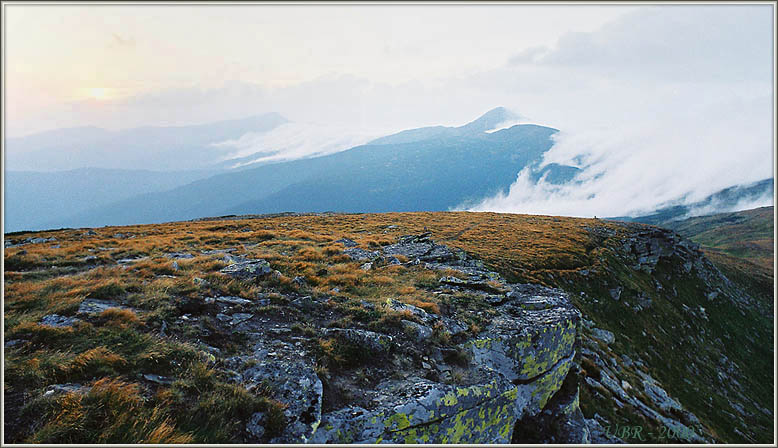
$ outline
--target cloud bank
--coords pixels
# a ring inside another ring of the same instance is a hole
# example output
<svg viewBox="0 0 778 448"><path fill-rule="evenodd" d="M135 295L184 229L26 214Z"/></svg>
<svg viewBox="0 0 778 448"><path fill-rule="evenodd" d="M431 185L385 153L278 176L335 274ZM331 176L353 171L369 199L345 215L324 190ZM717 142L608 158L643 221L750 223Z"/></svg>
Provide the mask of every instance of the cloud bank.
<svg viewBox="0 0 778 448"><path fill-rule="evenodd" d="M561 130L552 149L546 154L543 162L573 165L583 169L572 185L532 184L527 170L520 173L508 192L484 200L471 210L591 216L639 215L682 197L687 205L729 186L749 183L774 176L772 8L719 6L715 7L666 7L630 14L596 32L570 34L561 38L556 49L538 48L520 53L509 61L510 69L520 72L541 92L549 92L547 104L568 107L568 111L555 111L541 105L538 110L543 118ZM560 87L563 99L535 76L543 71L553 78L555 71L578 84L574 89ZM773 198L762 198L760 206Z"/></svg>
<svg viewBox="0 0 778 448"><path fill-rule="evenodd" d="M221 161L231 162L230 168L238 168L250 165L328 155L358 146L383 135L384 131L376 130L360 129L311 123L286 123L268 132L260 133L248 133L237 139L211 144L216 148L225 151Z"/></svg>

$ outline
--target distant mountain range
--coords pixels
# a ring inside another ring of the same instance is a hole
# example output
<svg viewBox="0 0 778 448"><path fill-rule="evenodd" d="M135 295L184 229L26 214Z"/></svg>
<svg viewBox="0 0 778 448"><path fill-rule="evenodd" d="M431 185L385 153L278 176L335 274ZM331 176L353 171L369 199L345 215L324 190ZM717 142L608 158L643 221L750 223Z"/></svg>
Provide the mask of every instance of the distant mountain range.
<svg viewBox="0 0 778 448"><path fill-rule="evenodd" d="M57 171L92 168L135 170L172 171L212 169L219 166L224 153L213 145L252 132L267 132L289 121L275 112L242 119L222 121L200 125L160 127L143 127L114 131L91 127L63 129L6 140L6 169L14 171Z"/></svg>
<svg viewBox="0 0 778 448"><path fill-rule="evenodd" d="M350 212L442 211L475 205L485 198L507 192L521 170L528 168L533 180L559 184L573 181L579 169L573 166L543 163L543 156L553 145L554 128L529 124L516 124L519 117L501 106L464 125L456 127L436 126L412 129L377 138L325 138L329 147L319 152L293 151L276 158L287 138L298 137L292 144L316 148L316 143L284 117L274 113L195 126L138 128L120 131L85 128L59 130L6 141L5 232L53 228L152 223L236 214L331 211ZM772 178L756 185L720 192L707 206L725 200L734 201L772 189ZM676 205L657 212L656 222L689 214L692 206ZM362 139L366 144L338 147ZM644 217L643 222L651 222L652 217Z"/></svg>
<svg viewBox="0 0 778 448"><path fill-rule="evenodd" d="M534 125L519 125L493 132L486 132L515 117L499 107L465 126L422 128L391 135L351 149L327 156L290 161L219 174L166 191L149 193L94 208L60 221L66 226L90 226L100 224L124 224L138 222L161 222L209 216L261 212L308 211L377 212L387 211L446 210L507 190L521 169L539 164L542 156L553 144L551 137L558 130ZM545 175L548 182L570 181L577 168L554 165L535 172L537 177Z"/></svg>
<svg viewBox="0 0 778 448"><path fill-rule="evenodd" d="M615 220L639 222L647 224L667 226L671 222L695 216L709 215L718 211L736 211L751 207L747 205L766 196L772 197L774 190L774 179L771 178L745 185L739 185L723 189L699 201L689 204L678 204L661 207L651 214L635 217L621 217L609 218Z"/></svg>

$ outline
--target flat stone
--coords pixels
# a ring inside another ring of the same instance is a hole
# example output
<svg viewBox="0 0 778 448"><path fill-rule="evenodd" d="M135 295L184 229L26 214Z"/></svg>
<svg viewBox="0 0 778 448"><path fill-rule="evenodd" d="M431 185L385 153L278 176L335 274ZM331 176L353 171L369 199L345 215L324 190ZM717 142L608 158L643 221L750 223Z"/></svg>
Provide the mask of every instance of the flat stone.
<svg viewBox="0 0 778 448"><path fill-rule="evenodd" d="M348 248L355 247L358 245L356 242L350 239L346 238L341 238L343 239L336 240L335 243L339 243Z"/></svg>
<svg viewBox="0 0 778 448"><path fill-rule="evenodd" d="M217 302L230 304L233 305L245 305L250 304L253 302L250 300L234 296L220 296L215 299Z"/></svg>
<svg viewBox="0 0 778 448"><path fill-rule="evenodd" d="M166 259L167 258L176 259L190 259L194 258L194 255L187 253L173 252L175 253L169 253L165 254Z"/></svg>
<svg viewBox="0 0 778 448"><path fill-rule="evenodd" d="M67 383L63 384L55 384L47 386L45 389L43 396L50 396L69 393L79 393L81 394L86 393L92 388L76 383Z"/></svg>
<svg viewBox="0 0 778 448"><path fill-rule="evenodd" d="M401 302L395 299L389 298L386 302L386 306L390 309L396 311L402 312L403 311L409 311L415 316L421 320L425 323L429 323L439 318L437 315L429 313L423 309L412 305Z"/></svg>
<svg viewBox="0 0 778 448"><path fill-rule="evenodd" d="M169 385L173 383L174 379L172 378L155 374L143 374L143 378L148 381L158 384L163 385Z"/></svg>
<svg viewBox="0 0 778 448"><path fill-rule="evenodd" d="M40 319L40 324L55 327L63 327L72 326L81 320L73 317L67 317L55 314L50 314L52 315L47 315Z"/></svg>
<svg viewBox="0 0 778 448"><path fill-rule="evenodd" d="M610 331L598 328L592 328L591 331L591 336L602 341L609 345L615 342L615 335Z"/></svg>
<svg viewBox="0 0 778 448"><path fill-rule="evenodd" d="M252 280L262 278L273 272L268 262L261 259L251 260L243 262L238 262L230 265L220 270L220 272L242 280Z"/></svg>
<svg viewBox="0 0 778 448"><path fill-rule="evenodd" d="M86 299L81 303L77 312L77 315L86 315L97 314L101 313L106 310L111 308L115 308L126 309L127 307L121 305L117 302L108 300L94 299Z"/></svg>
<svg viewBox="0 0 778 448"><path fill-rule="evenodd" d="M297 359L287 359L290 355L285 355L284 359L268 360L261 352L255 358L259 363L245 370L241 375L241 380L249 391L267 382L271 384L272 398L288 406L284 411L286 422L282 435L267 441L269 443L308 443L319 425L321 417L322 393L323 387L311 364L303 360ZM254 414L249 421L261 426L262 417ZM260 438L264 435L264 431L260 431L254 426L254 437Z"/></svg>
<svg viewBox="0 0 778 448"><path fill-rule="evenodd" d="M331 328L322 330L324 334L335 336L367 350L375 354L385 353L392 349L393 338L391 336L377 333L371 331L358 329Z"/></svg>
<svg viewBox="0 0 778 448"><path fill-rule="evenodd" d="M371 261L376 259L380 257L379 251L369 251L356 247L352 247L344 250L343 253L348 256L355 261Z"/></svg>

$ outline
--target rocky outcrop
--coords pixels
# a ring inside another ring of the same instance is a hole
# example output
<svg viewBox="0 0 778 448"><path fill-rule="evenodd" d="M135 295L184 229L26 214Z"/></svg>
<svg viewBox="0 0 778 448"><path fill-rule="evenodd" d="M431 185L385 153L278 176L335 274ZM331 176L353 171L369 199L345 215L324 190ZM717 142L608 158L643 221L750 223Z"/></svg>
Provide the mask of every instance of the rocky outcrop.
<svg viewBox="0 0 778 448"><path fill-rule="evenodd" d="M245 441L252 443L495 443L521 442L526 433L522 422L551 412L557 417L553 424L570 429L565 437L550 438L580 443L588 442L588 431L578 407L577 369L579 348L578 333L580 314L563 291L532 285L510 284L466 254L435 243L428 234L400 238L398 243L370 253L370 258L383 263L396 256L406 257L408 265L450 273L440 280L437 293L459 291L482 297L489 323L474 332L461 322L462 316L452 312L438 313L389 297L384 309L408 316L402 320L399 335L358 328L322 328L316 331L322 341L339 341L367 362L371 380L348 384L357 399L342 401L342 397L329 395L334 386L321 383L330 374L318 371L316 354L291 333L289 327L269 317L242 312L249 304L247 298L219 297L210 302L225 333L241 331L254 341L252 352L226 359L223 363L233 380L249 390L261 390L284 406L285 426L281 434L269 434L265 429L268 416L258 411L245 424ZM252 262L250 267L239 262L221 272L249 280L258 272L271 271L269 264ZM313 313L326 313L327 303L304 296L289 301ZM455 343L444 348L429 343L433 337L451 338ZM349 381L347 372L339 372L330 382ZM350 243L344 252L353 257L361 256ZM409 359L421 350L421 358L417 364ZM451 270L459 272L458 277L450 277Z"/></svg>
<svg viewBox="0 0 778 448"><path fill-rule="evenodd" d="M379 384L373 394L372 402L376 405L369 409L357 406L350 406L324 415L312 441L319 443L507 443L511 441L515 423L523 417L539 414L557 392L575 364L576 349L575 344L579 315L558 290L544 290L545 297L550 306L540 310L525 310L518 299L510 299L495 309L499 312L492 323L476 337L459 345L473 361L461 372L463 385L451 385L415 376L399 380L389 379ZM583 435L579 443L586 440Z"/></svg>
<svg viewBox="0 0 778 448"><path fill-rule="evenodd" d="M442 288L454 287L489 296L499 294L499 300L493 300L491 323L476 335L458 343L460 357L468 360L466 366L456 366L457 384L422 377L423 372L414 372L403 378L386 378L369 392L366 406L354 405L324 413L311 441L321 443L510 443L518 421L543 412L552 397L570 402L570 415L574 415L580 429L572 438L577 443L587 442L589 436L576 401L566 395L577 396L577 386L560 393L562 384L575 368L577 351L576 338L580 315L562 291L535 286L506 284L497 273L486 270L481 263L468 257L465 253L434 243L428 234L400 238L398 243L384 248L382 256L400 255L409 259L409 264L418 264L423 261L428 269L455 270L465 274L463 279L445 276L440 282ZM438 322L458 335L464 330L455 318L440 316L390 298L385 306L396 311L408 312L421 323L403 321L420 342L431 335L430 327ZM451 370L444 359L430 359L439 370Z"/></svg>

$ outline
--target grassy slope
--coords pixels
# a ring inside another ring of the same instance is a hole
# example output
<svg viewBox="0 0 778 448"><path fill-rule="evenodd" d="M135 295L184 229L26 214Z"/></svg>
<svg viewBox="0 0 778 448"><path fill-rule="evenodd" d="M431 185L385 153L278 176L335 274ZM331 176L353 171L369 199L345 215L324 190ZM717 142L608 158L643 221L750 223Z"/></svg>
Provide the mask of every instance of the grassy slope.
<svg viewBox="0 0 778 448"><path fill-rule="evenodd" d="M708 257L731 279L739 282L749 289L753 294L762 296L772 302L772 291L774 275L774 207L762 207L757 209L690 218L679 221L672 221L661 224L662 227L671 229L701 245Z"/></svg>
<svg viewBox="0 0 778 448"><path fill-rule="evenodd" d="M283 295L299 288L290 280L301 274L312 287L306 294L321 295L338 286L350 301L331 305L339 326L358 320L376 329L392 324L393 316L366 310L359 301L378 303L392 296L432 309L450 305L425 292L425 285L438 280L434 274L392 266L367 273L338 253L343 247L332 242L342 237L353 238L365 249L391 243L400 235L430 231L436 241L463 249L480 258L512 281L535 282L567 289L587 318L618 336L610 351L645 360L649 374L663 382L668 392L699 417L720 441L744 441L730 401L737 400L750 411L757 405L772 409L772 319L761 311L736 306L729 300L707 301L706 287L696 276L680 275L672 259L660 263L653 275L626 266L620 246L639 227L588 219L459 212L455 213L399 213L375 215L300 216L100 228L95 236L83 236L84 230L59 230L41 235L57 238L58 249L47 243L5 249L5 341L23 338L33 343L6 350L4 391L8 400L27 400L49 384L72 382L88 384L103 379L85 399L35 400L20 410L15 420L36 422L23 437L31 441L94 441L233 442L240 420L255 411L278 412L277 405L262 396L248 395L229 384L201 360L204 353L186 327L170 329L178 338L158 337L161 321L171 322L178 315L177 304L183 299L215 294L254 297L260 292L272 292L270 307L258 311L271 314L288 309ZM225 279L215 271L227 264L204 255L179 261L180 271L174 271L164 253L237 248L236 254L265 258L284 275L272 284L252 285ZM73 315L84 297L113 297L141 311L137 314L107 315L69 330L38 326L41 316L52 313ZM597 395L583 386L582 407L588 418L596 412L616 423L645 424L630 408L616 410L607 395ZM772 419L756 412L748 429L752 440L772 441ZM735 390L718 378L721 355L736 363L741 390ZM138 381L138 375L149 371L178 378L174 385L152 389ZM216 333L205 341L221 349L225 356L238 351L240 342ZM649 311L634 312L625 305L641 293L651 296L654 304ZM117 265L115 260L135 256L149 256L126 270ZM708 320L692 317L682 306L706 308ZM610 288L625 286L622 302L609 299ZM95 254L102 266L88 271L83 258ZM106 416L99 410L114 399L121 410ZM195 276L211 282L209 291L193 283ZM128 419L142 422L123 437ZM302 335L310 332L305 316L300 316ZM132 238L115 238L117 232L136 235ZM474 317L470 328L477 332L478 322ZM25 234L12 237L19 240L37 234ZM675 288L678 296L669 297L667 292Z"/></svg>

